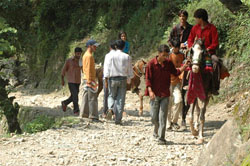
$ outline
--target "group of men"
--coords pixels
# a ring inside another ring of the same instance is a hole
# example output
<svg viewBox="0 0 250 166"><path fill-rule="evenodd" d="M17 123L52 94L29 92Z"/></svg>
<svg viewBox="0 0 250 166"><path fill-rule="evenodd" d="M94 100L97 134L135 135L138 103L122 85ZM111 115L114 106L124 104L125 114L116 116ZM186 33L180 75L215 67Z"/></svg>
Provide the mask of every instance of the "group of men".
<svg viewBox="0 0 250 166"><path fill-rule="evenodd" d="M218 34L215 26L208 22L208 15L206 9L199 9L195 11L194 16L197 24L194 27L187 22L188 14L184 9L179 12L179 17L180 23L172 29L168 43L172 50L166 45L160 45L158 49L158 55L148 62L146 69L146 88L145 95L150 96L150 110L154 127L153 135L157 140L159 144L166 144L165 135L166 128L171 130L172 128L179 129L178 118L183 106L183 101L181 85L181 75L185 69L189 66L189 60L186 60L181 50L190 49L194 43L195 39L200 38L204 39L204 43L206 50L211 56L214 70L213 75L213 94L218 94L219 86L218 59L215 53L218 43ZM86 45L87 49L82 59L82 68L78 63L82 51L79 47L75 49L75 56L67 60L62 71L62 85L64 85L64 76L67 75L71 95L68 99L62 102L63 111L66 111L66 107L72 100L74 104L74 113L78 115L80 111L80 117L86 117L90 118L94 121L99 121L98 112L96 86L97 88L95 65L93 54L99 44L93 40L89 40ZM105 57L103 74L104 84L108 98L108 112L104 112L105 117L109 118L114 115L116 124L121 124L122 116L124 109L126 90L126 85L133 76L132 61L131 57L123 51L125 43L122 39L110 42L110 51ZM80 74L82 69L83 75L84 92L80 110L78 106L78 96L80 81Z"/></svg>
<svg viewBox="0 0 250 166"><path fill-rule="evenodd" d="M158 49L158 55L148 63L146 70L146 95L150 95L150 110L154 127L154 131L153 136L157 138L159 144L166 144L165 135L166 128L171 130L172 128L179 129L177 122L184 103L183 100L183 96L181 86L181 77L179 77L184 70L188 67L190 63L188 59L182 64L185 57L180 50L191 49L195 40L199 38L203 39L206 50L211 56L214 71L213 72L213 94L218 96L219 85L220 83L218 58L215 54L218 43L218 34L215 26L208 22L208 15L206 9L197 9L194 13L195 20L197 24L194 27L187 22L188 15L187 11L181 10L179 13L179 17L180 23L172 29L169 40L169 44L172 49L171 54L168 45L161 45Z"/></svg>
<svg viewBox="0 0 250 166"><path fill-rule="evenodd" d="M96 78L95 61L93 55L99 45L95 40L89 40L86 44L87 50L84 54L82 58L82 66L79 65L79 61L82 50L81 48L75 48L75 56L67 60L63 68L62 73L62 85L64 85L64 76L67 75L68 84L71 95L68 99L61 102L63 111L67 111L66 110L67 105L71 102L73 102L74 108L74 112L76 115L80 114L80 117L84 117L89 118L93 121L99 121L97 95L98 97L97 88ZM103 73L104 83L104 88L106 92L106 96L108 93L108 112L104 112L107 118L114 115L115 120L115 124L121 124L122 116L124 109L126 93L126 87L130 80L133 76L132 61L131 57L126 53L122 51L125 47L125 41L119 39L110 43L110 51L105 57ZM83 84L84 90L81 105L79 109L78 102L78 98L79 88L81 80L81 70L83 74ZM115 106L116 111L113 111Z"/></svg>

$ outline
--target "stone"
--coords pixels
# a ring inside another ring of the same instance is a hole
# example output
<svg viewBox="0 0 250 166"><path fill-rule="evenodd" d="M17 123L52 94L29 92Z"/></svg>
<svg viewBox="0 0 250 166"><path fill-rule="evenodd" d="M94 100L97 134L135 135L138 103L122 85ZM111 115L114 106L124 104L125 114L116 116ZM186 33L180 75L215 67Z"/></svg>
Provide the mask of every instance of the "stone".
<svg viewBox="0 0 250 166"><path fill-rule="evenodd" d="M206 166L225 165L225 163L229 162L230 159L230 161L234 161L236 156L235 152L239 147L241 143L241 141L239 135L240 135L238 126L235 120L231 119L226 122L219 131L215 134L211 140L206 146L206 147L199 157L196 165L199 166L203 165Z"/></svg>

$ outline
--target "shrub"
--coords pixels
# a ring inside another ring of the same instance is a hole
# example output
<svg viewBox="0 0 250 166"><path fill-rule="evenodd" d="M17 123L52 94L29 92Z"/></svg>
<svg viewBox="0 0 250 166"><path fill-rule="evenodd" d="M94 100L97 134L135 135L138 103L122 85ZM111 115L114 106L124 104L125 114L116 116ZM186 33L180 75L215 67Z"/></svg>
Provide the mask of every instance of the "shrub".
<svg viewBox="0 0 250 166"><path fill-rule="evenodd" d="M24 127L24 132L30 133L34 133L42 131L44 131L51 128L55 122L55 119L50 117L44 116L46 115L40 115L42 116L37 116L35 119L30 122L26 123Z"/></svg>

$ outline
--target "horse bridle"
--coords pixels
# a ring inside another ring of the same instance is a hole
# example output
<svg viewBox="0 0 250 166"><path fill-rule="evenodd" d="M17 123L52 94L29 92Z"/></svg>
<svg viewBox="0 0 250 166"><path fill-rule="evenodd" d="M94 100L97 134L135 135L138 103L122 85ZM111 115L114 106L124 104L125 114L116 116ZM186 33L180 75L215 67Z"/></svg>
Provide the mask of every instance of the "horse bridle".
<svg viewBox="0 0 250 166"><path fill-rule="evenodd" d="M133 68L134 73L136 76L139 77L139 78L142 77L145 74L146 63L144 63L145 61L144 60L141 60L135 64L134 68ZM142 61L143 62L143 70L144 70L144 72L140 70L140 68L138 67L139 62ZM136 69L138 71L138 73L135 70ZM134 68L135 68L135 69Z"/></svg>
<svg viewBox="0 0 250 166"><path fill-rule="evenodd" d="M197 59L193 59L193 49L196 43L196 41L195 41L191 48L190 53L191 64L193 65L196 64L196 65L200 63L205 54L207 54L206 49L205 52L203 48L202 50L202 54L201 52L202 56L199 56L201 57ZM193 61L197 61L199 63L193 63Z"/></svg>

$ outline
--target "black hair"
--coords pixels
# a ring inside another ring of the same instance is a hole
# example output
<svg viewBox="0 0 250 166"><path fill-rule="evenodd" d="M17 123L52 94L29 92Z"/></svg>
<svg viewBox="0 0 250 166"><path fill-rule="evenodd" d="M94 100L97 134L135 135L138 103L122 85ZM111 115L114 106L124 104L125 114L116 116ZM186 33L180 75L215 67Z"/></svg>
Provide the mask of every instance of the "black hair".
<svg viewBox="0 0 250 166"><path fill-rule="evenodd" d="M109 45L113 50L116 50L116 41L114 40L112 40Z"/></svg>
<svg viewBox="0 0 250 166"><path fill-rule="evenodd" d="M176 47L180 48L180 41L177 39L171 39L170 42L171 46L176 48Z"/></svg>
<svg viewBox="0 0 250 166"><path fill-rule="evenodd" d="M182 14L187 17L188 17L188 12L185 10L180 10L178 14L178 16L182 16L180 15Z"/></svg>
<svg viewBox="0 0 250 166"><path fill-rule="evenodd" d="M123 40L119 39L120 40L116 40L116 45L117 49L122 50L123 50L125 46L125 42Z"/></svg>
<svg viewBox="0 0 250 166"><path fill-rule="evenodd" d="M76 47L75 50L75 52L82 52L82 49L80 47Z"/></svg>
<svg viewBox="0 0 250 166"><path fill-rule="evenodd" d="M203 21L208 22L208 14L206 10L201 8L199 9L197 9L194 13L194 17L197 18L201 18Z"/></svg>
<svg viewBox="0 0 250 166"><path fill-rule="evenodd" d="M170 51L169 47L167 45L163 44L162 46L161 44L158 48L158 52L163 53L161 52L165 52L169 53Z"/></svg>
<svg viewBox="0 0 250 166"><path fill-rule="evenodd" d="M124 34L126 35L126 39L127 37L126 31L125 33L125 31L121 31L118 36L119 39L121 39L121 35Z"/></svg>

